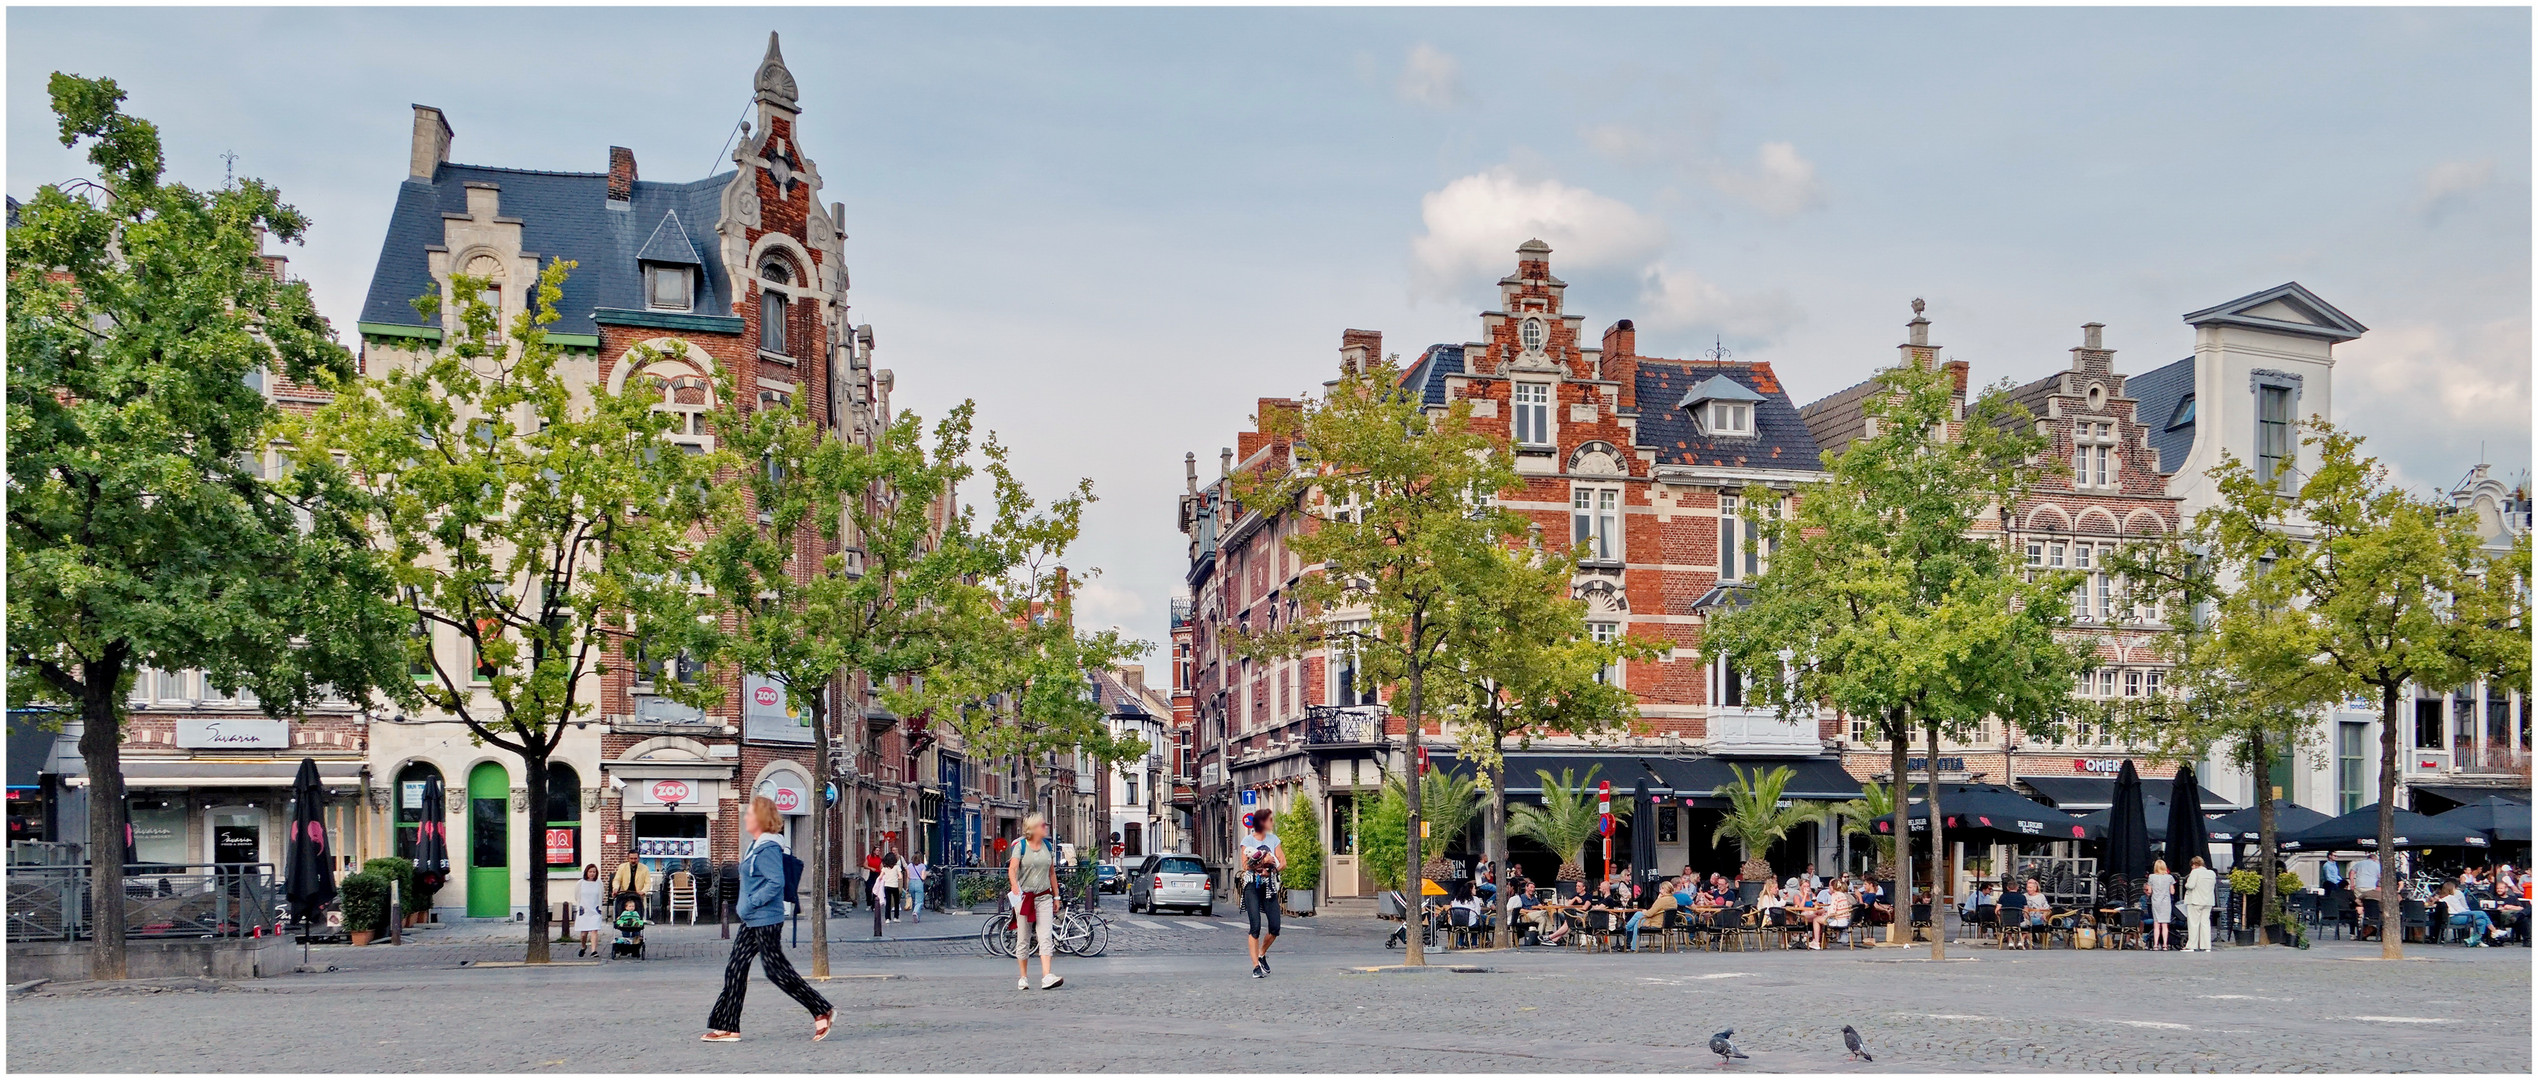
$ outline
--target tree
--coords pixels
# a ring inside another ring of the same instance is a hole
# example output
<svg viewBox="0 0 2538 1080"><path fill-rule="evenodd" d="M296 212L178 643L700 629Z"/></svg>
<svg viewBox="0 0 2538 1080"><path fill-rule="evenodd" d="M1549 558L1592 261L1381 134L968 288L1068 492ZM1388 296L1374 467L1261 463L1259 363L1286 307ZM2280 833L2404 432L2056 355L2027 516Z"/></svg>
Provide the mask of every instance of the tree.
<svg viewBox="0 0 2538 1080"><path fill-rule="evenodd" d="M2304 479L2287 472L2265 477L2231 457L2212 470L2221 502L2196 514L2191 539L2211 566L2207 577L2186 576L2172 591L2187 599L2209 599L2211 611L2197 620L2194 647L2208 649L2206 686L2231 692L2254 692L2259 706L2308 711L2364 693L2375 694L2381 706L2378 852L2393 852L2401 694L2409 684L2448 688L2486 674L2526 682L2530 651L2528 613L2531 549L2525 534L2499 559L2486 553L2470 521L2391 484L2384 467L2362 453L2360 438L2316 418L2302 424L2302 444L2316 448L2318 468ZM2402 935L2391 931L2399 906L2396 866L2382 878L2383 956L2400 958Z"/></svg>
<svg viewBox="0 0 2538 1080"><path fill-rule="evenodd" d="M1828 806L1826 814L1840 818L1843 835L1868 837L1871 841L1874 862L1868 874L1874 879L1891 880L1895 868L1895 841L1893 836L1878 833L1874 824L1878 818L1891 818L1894 812L1895 793L1902 785L1887 786L1868 781L1861 784L1862 794L1855 798Z"/></svg>
<svg viewBox="0 0 2538 1080"><path fill-rule="evenodd" d="M1266 514L1297 510L1313 519L1289 543L1310 571L1289 588L1293 618L1234 637L1238 650L1254 657L1289 656L1334 643L1355 647L1368 686L1399 688L1386 702L1405 725L1407 756L1415 758L1429 718L1428 679L1458 634L1450 610L1485 550L1525 535L1520 518L1494 503L1495 494L1516 486L1517 478L1505 447L1470 426L1469 402L1460 401L1432 416L1418 395L1402 391L1398 366L1390 359L1343 372L1322 397L1293 413L1261 416L1262 429L1292 455L1292 468L1269 467L1237 477L1236 492L1242 506ZM1408 865L1420 865L1421 787L1405 786L1404 844ZM1365 629L1338 629L1335 615L1365 611ZM1404 963L1424 964L1423 944L1412 934Z"/></svg>
<svg viewBox="0 0 2538 1080"><path fill-rule="evenodd" d="M1749 605L1722 611L1706 628L1704 655L1729 658L1750 675L1749 691L1789 715L1821 705L1870 721L1889 741L1894 784L1906 784L1909 741L1916 728L1928 738L1928 808L1934 865L1946 850L1937 779L1941 734L1963 736L1990 716L2041 734L2061 722L2076 673L2090 665L2093 650L2086 642L2061 640L2077 575L2051 572L2027 578L2005 548L2007 529L1982 528L2053 467L2042 464L2043 439L2001 386L1960 407L1950 374L1907 362L1879 374L1888 392L1868 399L1869 432L1827 462L1828 479L1800 487L1793 516L1764 515L1770 493L1745 500L1773 553L1747 593ZM1897 860L1899 898L1911 897L1910 859ZM1909 836L1900 797L1892 818L1896 836ZM1945 934L1933 934L1933 957L1944 957Z"/></svg>
<svg viewBox="0 0 2538 1080"><path fill-rule="evenodd" d="M1600 814L1588 788L1600 766L1591 766L1584 777L1575 777L1571 769L1563 769L1556 781L1547 770L1536 770L1542 783L1542 802L1538 805L1522 805L1512 809L1508 827L1511 834L1533 840L1554 853L1561 861L1555 879L1584 885L1582 862L1585 845L1598 833Z"/></svg>
<svg viewBox="0 0 2538 1080"><path fill-rule="evenodd" d="M1637 717L1636 698L1603 674L1621 659L1647 660L1663 652L1658 644L1637 638L1597 643L1588 632L1585 602L1573 595L1576 551L1549 552L1534 535L1522 546L1489 545L1476 552L1461 588L1449 596L1446 619L1453 625L1437 679L1433 709L1454 733L1462 759L1478 768L1487 783L1485 859L1492 866L1506 865L1505 750L1511 737L1523 745L1546 735L1588 736L1627 729ZM1514 945L1514 928L1502 920L1496 931L1500 948Z"/></svg>
<svg viewBox="0 0 2538 1080"><path fill-rule="evenodd" d="M550 758L569 729L596 709L603 677L626 660L647 665L664 695L700 708L723 699L697 662L711 645L712 601L695 587L690 526L701 517L711 464L668 441L672 416L656 410L660 390L639 373L613 392L546 338L571 261L558 260L541 272L530 304L505 332L496 309L479 299L488 282L461 274L451 279L459 316L445 346L359 380L329 378L330 404L285 428L310 471L323 470L362 491L365 533L396 567L388 594L405 609L409 656L418 671L401 695L456 718L474 737L521 759L529 845L527 963L548 960L548 880L543 859ZM465 647L461 664L433 645L444 633ZM440 311L438 296L416 301L427 317ZM655 357L640 349L625 361L640 369Z"/></svg>
<svg viewBox="0 0 2538 1080"><path fill-rule="evenodd" d="M197 670L222 693L251 692L266 715L288 717L329 692L360 702L401 679L401 621L385 599L388 568L362 543L348 493L327 472L265 466L279 411L258 386L275 375L310 384L354 370L302 282L284 281L262 259L261 236L296 242L309 223L270 186L249 178L208 193L165 181L158 128L120 110L124 95L113 81L54 73L47 86L64 146L85 144L99 179L39 187L8 232L8 635L11 703L57 704L83 723L79 744L87 774L93 978L125 978L124 791L119 748L130 678L140 669Z"/></svg>
<svg viewBox="0 0 2538 1080"><path fill-rule="evenodd" d="M1726 799L1729 803L1711 842L1732 838L1738 842L1742 858L1739 881L1769 881L1774 874L1763 854L1799 825L1823 819L1822 807L1802 800L1783 805L1782 795L1793 772L1786 766L1777 766L1766 772L1759 767L1749 776L1740 765L1729 765L1735 780L1717 787L1711 794Z"/></svg>
<svg viewBox="0 0 2538 1080"><path fill-rule="evenodd" d="M1436 853L1421 864L1419 878L1432 879L1449 876L1450 866L1440 854L1466 831L1481 809L1484 791L1474 776L1429 769L1420 773L1419 804L1429 826L1427 837ZM1395 814L1407 816L1410 787L1398 772L1387 776L1374 812L1367 817L1365 832L1361 832L1361 851L1369 865L1382 867L1394 877L1377 876L1379 884L1394 884L1406 879L1408 830L1397 834L1385 827L1393 822Z"/></svg>

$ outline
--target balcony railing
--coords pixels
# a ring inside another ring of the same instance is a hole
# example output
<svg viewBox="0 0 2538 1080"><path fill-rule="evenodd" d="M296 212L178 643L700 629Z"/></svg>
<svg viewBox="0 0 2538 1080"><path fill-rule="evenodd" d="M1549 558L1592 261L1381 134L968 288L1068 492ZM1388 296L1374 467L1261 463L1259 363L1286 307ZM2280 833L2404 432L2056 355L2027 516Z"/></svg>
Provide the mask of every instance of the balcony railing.
<svg viewBox="0 0 2538 1080"><path fill-rule="evenodd" d="M1806 714L1783 720L1774 710L1721 706L1712 709L1708 720L1706 745L1714 751L1753 752L1813 752L1823 748L1816 718Z"/></svg>
<svg viewBox="0 0 2538 1080"><path fill-rule="evenodd" d="M129 867L124 883L126 935L132 938L247 937L259 927L271 929L281 920L280 896L271 864L172 865L143 864ZM7 869L7 941L73 941L91 937L92 919L89 866L12 866Z"/></svg>
<svg viewBox="0 0 2538 1080"><path fill-rule="evenodd" d="M1304 728L1306 746L1381 746L1387 741L1383 727L1386 710L1384 706L1307 706Z"/></svg>

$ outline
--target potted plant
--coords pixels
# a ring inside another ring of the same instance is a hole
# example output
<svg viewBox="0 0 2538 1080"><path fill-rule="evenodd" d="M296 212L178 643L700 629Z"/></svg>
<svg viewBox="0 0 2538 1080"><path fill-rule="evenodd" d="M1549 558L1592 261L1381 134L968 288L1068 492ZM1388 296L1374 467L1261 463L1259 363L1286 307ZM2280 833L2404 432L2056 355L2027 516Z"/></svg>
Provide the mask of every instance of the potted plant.
<svg viewBox="0 0 2538 1080"><path fill-rule="evenodd" d="M2227 878L2231 896L2230 913L2236 917L2229 919L2233 944L2252 947L2256 943L2260 921L2254 910L2262 883L2261 875L2255 869L2232 869Z"/></svg>
<svg viewBox="0 0 2538 1080"><path fill-rule="evenodd" d="M1761 855L1800 824L1821 819L1823 810L1811 802L1782 800L1782 794L1793 773L1787 765L1748 774L1740 766L1730 765L1734 780L1715 789L1713 794L1727 799L1730 805L1712 838L1712 844L1733 837L1744 855L1740 868L1740 902L1750 904L1759 896L1763 883L1773 878L1773 869Z"/></svg>
<svg viewBox="0 0 2538 1080"><path fill-rule="evenodd" d="M1288 911L1302 915L1310 915L1315 911L1324 858L1318 816L1304 799L1298 799L1294 808L1278 817L1277 827L1287 858L1287 867L1282 876L1286 896L1283 904Z"/></svg>
<svg viewBox="0 0 2538 1080"><path fill-rule="evenodd" d="M1542 781L1542 804L1509 807L1508 827L1509 835L1531 839L1560 856L1561 862L1555 880L1582 887L1584 876L1579 857L1599 826L1596 800L1590 797L1585 786L1592 781L1596 769L1590 768L1585 778L1577 778L1572 770L1564 769L1556 780L1545 770L1536 770Z"/></svg>
<svg viewBox="0 0 2538 1080"><path fill-rule="evenodd" d="M376 875L365 872L347 876L339 884L340 903L346 929L356 947L367 945L380 929L386 917L388 881Z"/></svg>
<svg viewBox="0 0 2538 1080"><path fill-rule="evenodd" d="M410 859L390 856L365 860L360 871L396 885L389 898L403 907L405 925L416 925L418 913L428 911L428 906L417 893L414 866Z"/></svg>

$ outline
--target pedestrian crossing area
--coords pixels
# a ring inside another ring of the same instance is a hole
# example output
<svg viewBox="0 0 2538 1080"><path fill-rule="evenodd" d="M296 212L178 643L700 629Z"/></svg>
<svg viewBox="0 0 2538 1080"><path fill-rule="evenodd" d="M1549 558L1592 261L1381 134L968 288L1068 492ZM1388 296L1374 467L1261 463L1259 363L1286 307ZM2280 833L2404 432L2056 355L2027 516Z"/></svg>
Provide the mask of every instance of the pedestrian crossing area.
<svg viewBox="0 0 2538 1080"><path fill-rule="evenodd" d="M1162 930L1176 927L1185 931L1206 932L1229 930L1248 933L1248 924L1199 918L1182 918L1160 921L1137 918L1126 918L1113 921L1151 930Z"/></svg>

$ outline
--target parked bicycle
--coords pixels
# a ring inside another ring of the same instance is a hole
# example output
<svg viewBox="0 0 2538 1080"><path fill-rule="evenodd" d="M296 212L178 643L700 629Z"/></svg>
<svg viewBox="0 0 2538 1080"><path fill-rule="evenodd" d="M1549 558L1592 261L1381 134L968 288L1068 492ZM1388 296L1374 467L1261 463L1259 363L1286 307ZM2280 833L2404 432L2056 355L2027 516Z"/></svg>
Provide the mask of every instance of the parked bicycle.
<svg viewBox="0 0 2538 1080"><path fill-rule="evenodd" d="M1065 894L1062 890L1051 941L1058 952L1071 956L1098 957L1106 951L1110 920L1087 905L1064 903ZM1008 909L989 917L980 932L982 947L991 955L1001 958L1013 957L1014 913Z"/></svg>

